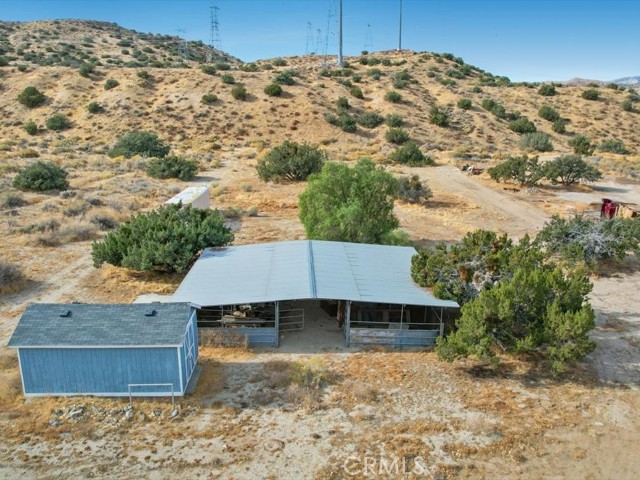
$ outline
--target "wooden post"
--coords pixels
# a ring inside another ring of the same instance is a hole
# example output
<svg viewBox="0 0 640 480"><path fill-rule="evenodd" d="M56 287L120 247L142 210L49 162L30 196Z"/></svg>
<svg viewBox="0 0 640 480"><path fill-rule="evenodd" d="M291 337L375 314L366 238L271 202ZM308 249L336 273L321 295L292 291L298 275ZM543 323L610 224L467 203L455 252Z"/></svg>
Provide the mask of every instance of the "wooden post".
<svg viewBox="0 0 640 480"><path fill-rule="evenodd" d="M276 347L279 347L279 322L280 306L279 301L275 301L275 329L276 343Z"/></svg>

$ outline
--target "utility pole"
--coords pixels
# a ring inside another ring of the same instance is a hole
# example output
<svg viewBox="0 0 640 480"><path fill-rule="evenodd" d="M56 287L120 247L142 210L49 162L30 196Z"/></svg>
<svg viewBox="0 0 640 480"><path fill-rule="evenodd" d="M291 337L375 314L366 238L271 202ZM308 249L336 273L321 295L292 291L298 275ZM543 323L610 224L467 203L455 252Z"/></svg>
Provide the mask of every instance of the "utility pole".
<svg viewBox="0 0 640 480"><path fill-rule="evenodd" d="M307 22L306 44L305 53L307 55L314 53L313 50L313 26L311 22Z"/></svg>
<svg viewBox="0 0 640 480"><path fill-rule="evenodd" d="M343 63L343 17L342 0L339 0L339 45L338 60L338 64L342 69Z"/></svg>
<svg viewBox="0 0 640 480"><path fill-rule="evenodd" d="M399 12L399 32L398 47L398 51L402 51L402 0L399 0L400 11Z"/></svg>

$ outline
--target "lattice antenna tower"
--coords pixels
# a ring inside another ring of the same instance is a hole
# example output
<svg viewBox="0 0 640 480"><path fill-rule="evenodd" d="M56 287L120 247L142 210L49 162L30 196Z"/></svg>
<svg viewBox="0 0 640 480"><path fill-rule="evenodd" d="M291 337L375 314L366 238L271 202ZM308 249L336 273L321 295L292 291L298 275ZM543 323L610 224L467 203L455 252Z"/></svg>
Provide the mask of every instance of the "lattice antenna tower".
<svg viewBox="0 0 640 480"><path fill-rule="evenodd" d="M311 22L307 22L306 35L306 40L305 55L309 55L314 53L314 47L313 42L314 44L313 26Z"/></svg>
<svg viewBox="0 0 640 480"><path fill-rule="evenodd" d="M364 49L366 51L372 52L373 48L373 36L372 31L371 24L367 24L367 28L365 36Z"/></svg>
<svg viewBox="0 0 640 480"><path fill-rule="evenodd" d="M185 61L187 61L189 56L188 43L186 37L186 30L183 28L176 29L180 37L178 47L178 53L181 58Z"/></svg>

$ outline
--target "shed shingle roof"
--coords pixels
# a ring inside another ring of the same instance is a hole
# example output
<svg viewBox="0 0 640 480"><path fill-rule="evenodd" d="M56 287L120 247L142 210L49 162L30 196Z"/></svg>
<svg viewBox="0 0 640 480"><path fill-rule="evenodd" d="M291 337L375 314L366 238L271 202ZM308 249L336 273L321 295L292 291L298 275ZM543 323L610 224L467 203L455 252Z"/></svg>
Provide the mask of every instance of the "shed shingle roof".
<svg viewBox="0 0 640 480"><path fill-rule="evenodd" d="M9 342L10 347L50 347L143 346L182 346L183 338L190 315L191 305L187 303L152 303L150 304L32 304L28 306L21 318ZM144 315L152 310L156 313L151 316ZM70 312L67 316L63 316L66 312Z"/></svg>
<svg viewBox="0 0 640 480"><path fill-rule="evenodd" d="M214 306L287 300L318 299L350 300L360 302L382 303L444 307L458 307L456 302L436 298L429 292L412 281L410 270L412 256L416 254L415 248L309 240L304 240L207 249L194 265L173 296L174 301L190 302L202 306Z"/></svg>

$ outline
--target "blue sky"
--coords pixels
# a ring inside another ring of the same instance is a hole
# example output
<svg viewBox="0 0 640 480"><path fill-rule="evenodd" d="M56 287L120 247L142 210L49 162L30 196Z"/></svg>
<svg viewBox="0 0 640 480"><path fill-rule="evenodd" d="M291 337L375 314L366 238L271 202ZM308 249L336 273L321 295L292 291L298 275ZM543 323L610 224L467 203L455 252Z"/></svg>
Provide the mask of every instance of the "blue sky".
<svg viewBox="0 0 640 480"><path fill-rule="evenodd" d="M516 81L563 80L576 77L606 80L640 74L639 0L485 0L404 0L403 48L421 51L451 52L472 64L498 75L505 75ZM215 0L219 8L220 34L224 50L245 61L271 57L305 54L308 22L312 22L313 46L319 28L324 39L331 4L337 9L338 0ZM177 34L178 27L185 29L187 39L209 41L209 0L0 0L0 19L22 21L59 18L79 18L109 21L143 32ZM397 47L399 0L343 0L345 55L356 55L364 48L370 26L373 50L385 50ZM330 51L336 52L336 22L333 22Z"/></svg>

